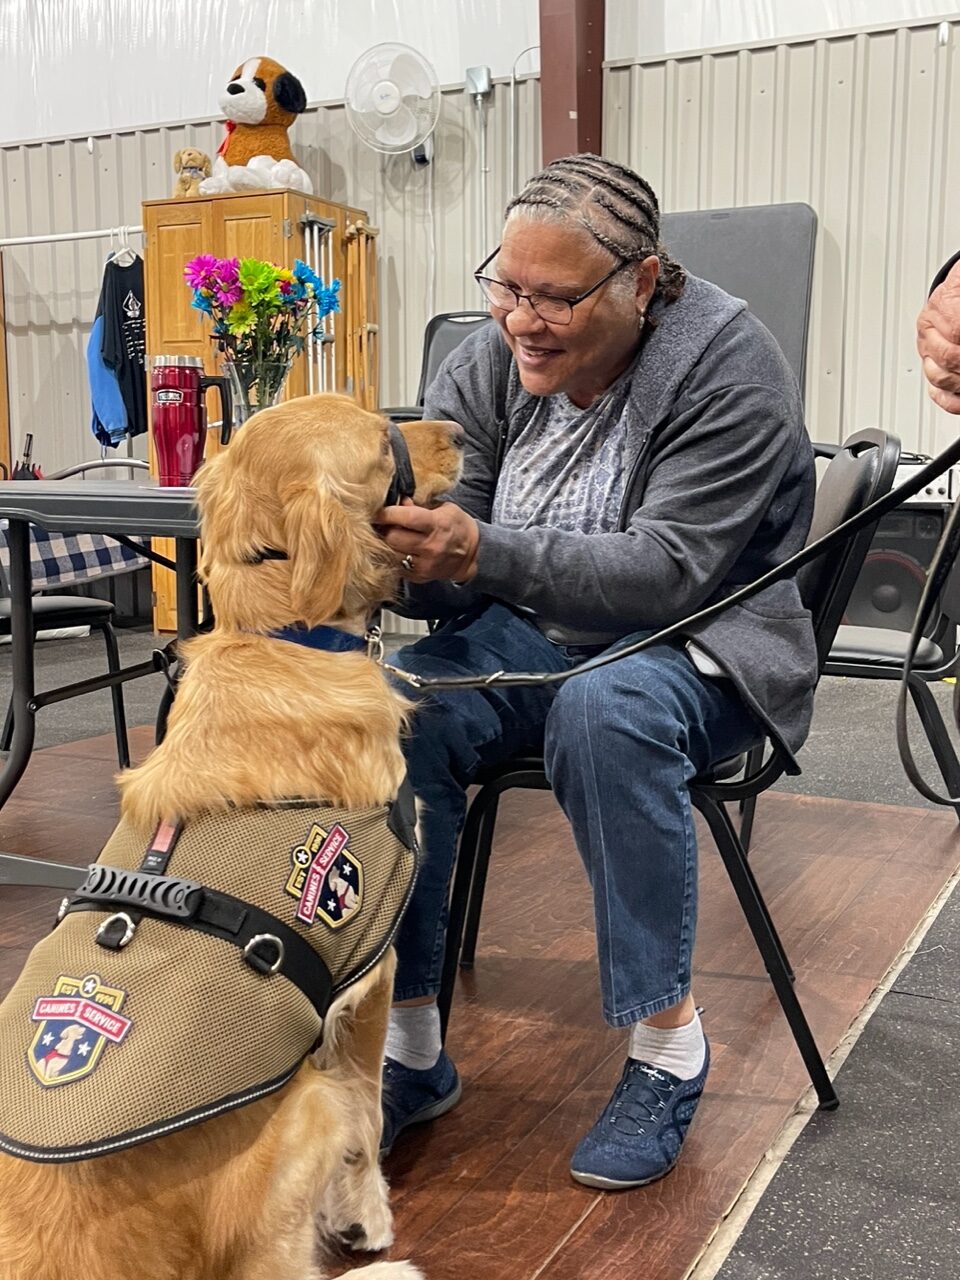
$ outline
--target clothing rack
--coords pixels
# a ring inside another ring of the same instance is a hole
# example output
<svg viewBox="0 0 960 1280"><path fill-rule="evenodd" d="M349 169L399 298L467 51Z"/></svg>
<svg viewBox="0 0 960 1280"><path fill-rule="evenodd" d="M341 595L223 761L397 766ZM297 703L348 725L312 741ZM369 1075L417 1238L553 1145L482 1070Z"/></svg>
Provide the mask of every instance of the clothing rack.
<svg viewBox="0 0 960 1280"><path fill-rule="evenodd" d="M131 235L141 235L145 232L143 226L117 226L117 227L86 231L0 239L0 248L15 247L41 244L70 242L97 239L120 238Z"/></svg>
<svg viewBox="0 0 960 1280"><path fill-rule="evenodd" d="M45 244L74 242L99 239L117 239L124 245L130 235L144 235L144 227L123 225L117 227L75 232L0 239L0 249ZM133 460L133 441L127 436L126 449L128 459ZM101 448L101 461L105 458L105 448ZM132 480L135 475L131 466L130 474ZM2 275L0 275L0 289L2 289ZM0 316L4 309L0 306ZM0 350L0 359L4 356ZM3 335L0 331L0 341Z"/></svg>

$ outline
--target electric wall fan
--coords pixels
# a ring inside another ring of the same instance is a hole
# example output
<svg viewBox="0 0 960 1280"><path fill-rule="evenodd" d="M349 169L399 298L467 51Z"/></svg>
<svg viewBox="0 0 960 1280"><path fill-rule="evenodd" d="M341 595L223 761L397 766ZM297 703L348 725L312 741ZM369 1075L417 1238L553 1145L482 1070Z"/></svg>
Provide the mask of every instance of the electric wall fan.
<svg viewBox="0 0 960 1280"><path fill-rule="evenodd" d="M430 64L417 50L400 43L382 43L367 50L358 58L348 74L345 91L346 112L352 128L365 143L375 150L389 154L411 151L426 141L436 125L440 108L440 93L435 72Z"/></svg>

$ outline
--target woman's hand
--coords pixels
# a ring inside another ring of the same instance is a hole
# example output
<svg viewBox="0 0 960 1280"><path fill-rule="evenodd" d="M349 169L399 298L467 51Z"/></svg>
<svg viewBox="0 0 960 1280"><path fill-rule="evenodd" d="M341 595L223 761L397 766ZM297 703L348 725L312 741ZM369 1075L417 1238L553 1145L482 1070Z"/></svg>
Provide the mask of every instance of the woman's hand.
<svg viewBox="0 0 960 1280"><path fill-rule="evenodd" d="M415 583L443 580L464 583L475 577L479 532L478 523L459 507L448 501L432 509L417 506L409 499L404 499L400 505L383 508L377 517L376 526L384 540L399 556L404 577Z"/></svg>
<svg viewBox="0 0 960 1280"><path fill-rule="evenodd" d="M917 349L923 360L923 371L929 383L928 394L933 401L946 411L955 414L960 413L960 262L952 268L944 281L933 291L917 319Z"/></svg>

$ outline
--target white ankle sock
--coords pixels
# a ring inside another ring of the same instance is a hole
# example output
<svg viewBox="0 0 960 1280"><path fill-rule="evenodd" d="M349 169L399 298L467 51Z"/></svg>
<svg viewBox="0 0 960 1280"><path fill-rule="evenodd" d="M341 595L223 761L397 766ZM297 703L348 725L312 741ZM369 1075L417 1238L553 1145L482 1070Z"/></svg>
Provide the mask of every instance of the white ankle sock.
<svg viewBox="0 0 960 1280"><path fill-rule="evenodd" d="M386 1042L386 1056L411 1069L428 1070L437 1063L442 1047L438 1004L434 1003L414 1006L395 1006L391 1009Z"/></svg>
<svg viewBox="0 0 960 1280"><path fill-rule="evenodd" d="M642 1022L634 1024L631 1029L628 1051L629 1057L646 1063L668 1072L682 1080L693 1079L702 1069L705 1057L705 1042L699 1014L695 1013L692 1021L678 1028L658 1028Z"/></svg>

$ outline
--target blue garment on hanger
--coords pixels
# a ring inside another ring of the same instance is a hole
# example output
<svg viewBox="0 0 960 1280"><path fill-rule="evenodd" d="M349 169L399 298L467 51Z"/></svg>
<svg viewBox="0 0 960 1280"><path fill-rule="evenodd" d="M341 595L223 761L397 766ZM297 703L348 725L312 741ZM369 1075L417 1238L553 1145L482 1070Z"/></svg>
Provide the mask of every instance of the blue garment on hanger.
<svg viewBox="0 0 960 1280"><path fill-rule="evenodd" d="M95 437L102 446L116 447L127 435L127 414L117 378L116 373L105 364L102 354L103 330L103 316L99 309L88 341L86 353L87 365L93 411L91 427Z"/></svg>

